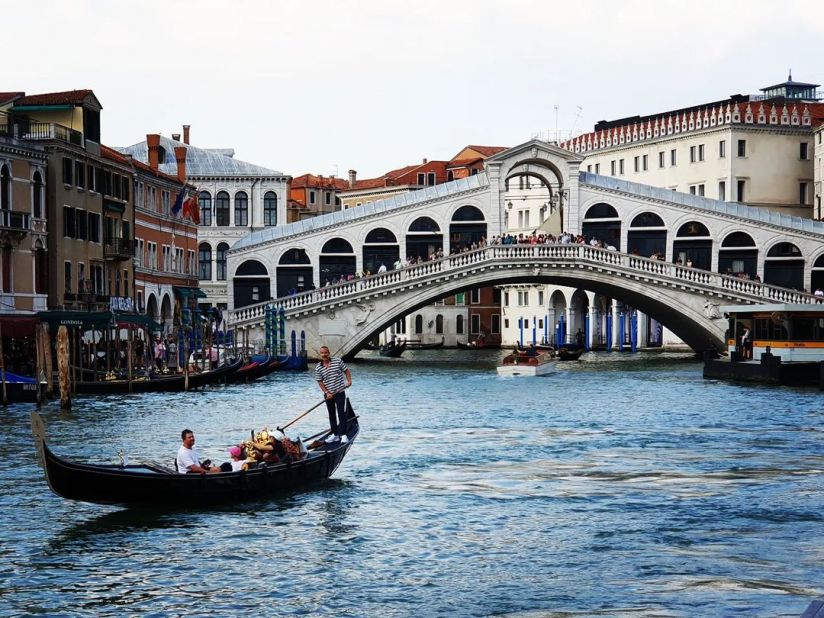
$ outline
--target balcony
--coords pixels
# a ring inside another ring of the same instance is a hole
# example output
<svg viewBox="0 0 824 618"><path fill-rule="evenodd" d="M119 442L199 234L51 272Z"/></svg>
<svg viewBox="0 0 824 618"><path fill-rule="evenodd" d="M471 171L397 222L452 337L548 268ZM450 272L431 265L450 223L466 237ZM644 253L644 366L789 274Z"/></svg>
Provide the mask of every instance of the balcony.
<svg viewBox="0 0 824 618"><path fill-rule="evenodd" d="M133 255L133 244L132 240L123 238L107 238L104 242L103 250L105 259L117 260L119 261L131 259Z"/></svg>
<svg viewBox="0 0 824 618"><path fill-rule="evenodd" d="M70 143L82 147L84 146L84 138L82 133L78 131L57 123L35 122L16 120L13 124L7 119L0 118L0 134L23 140L40 141L55 140Z"/></svg>
<svg viewBox="0 0 824 618"><path fill-rule="evenodd" d="M15 234L13 235L25 236L31 229L31 216L27 213L16 212L11 210L0 210L0 231Z"/></svg>

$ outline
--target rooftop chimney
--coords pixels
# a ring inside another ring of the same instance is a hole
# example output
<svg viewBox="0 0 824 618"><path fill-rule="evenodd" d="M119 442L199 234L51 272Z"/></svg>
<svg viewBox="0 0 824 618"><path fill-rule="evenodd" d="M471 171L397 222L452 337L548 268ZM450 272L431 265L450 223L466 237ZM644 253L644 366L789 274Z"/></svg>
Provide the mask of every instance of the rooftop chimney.
<svg viewBox="0 0 824 618"><path fill-rule="evenodd" d="M427 158L423 158L422 160L422 164L427 164L428 161Z"/></svg>
<svg viewBox="0 0 824 618"><path fill-rule="evenodd" d="M354 188L356 181L357 174L356 170L351 170L351 168L348 172L349 180L349 189Z"/></svg>
<svg viewBox="0 0 824 618"><path fill-rule="evenodd" d="M147 134L146 138L148 150L148 165L154 170L158 170L159 164L160 134Z"/></svg>
<svg viewBox="0 0 824 618"><path fill-rule="evenodd" d="M174 149L177 166L177 176L178 180L184 183L186 182L186 159L187 149L183 146L176 146Z"/></svg>
<svg viewBox="0 0 824 618"><path fill-rule="evenodd" d="M180 134L173 133L172 135L172 139L177 142L181 141L180 140Z"/></svg>
<svg viewBox="0 0 824 618"><path fill-rule="evenodd" d="M190 125L183 125L183 138L184 144L188 145L190 142Z"/></svg>

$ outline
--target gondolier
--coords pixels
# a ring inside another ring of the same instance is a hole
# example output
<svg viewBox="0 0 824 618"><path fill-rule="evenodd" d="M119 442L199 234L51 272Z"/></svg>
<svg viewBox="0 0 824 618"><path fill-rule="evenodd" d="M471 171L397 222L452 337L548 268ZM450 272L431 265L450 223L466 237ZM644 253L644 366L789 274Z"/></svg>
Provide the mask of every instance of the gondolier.
<svg viewBox="0 0 824 618"><path fill-rule="evenodd" d="M332 441L338 440L347 442L346 428L346 403L345 389L351 386L352 382L351 372L341 358L331 356L328 346L322 346L319 351L320 359L315 369L315 378L324 394L329 416L331 434L327 440Z"/></svg>

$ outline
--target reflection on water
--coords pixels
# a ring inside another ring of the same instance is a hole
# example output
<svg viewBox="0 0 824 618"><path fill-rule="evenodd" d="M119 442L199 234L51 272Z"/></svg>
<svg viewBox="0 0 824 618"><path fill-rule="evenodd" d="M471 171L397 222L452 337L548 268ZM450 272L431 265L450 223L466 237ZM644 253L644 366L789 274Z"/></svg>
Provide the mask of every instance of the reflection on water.
<svg viewBox="0 0 824 618"><path fill-rule="evenodd" d="M588 354L546 378L500 379L493 370L503 352L442 350L409 352L402 360L366 355L352 366L355 382L351 395L362 424L362 434L332 481L310 491L273 500L208 509L123 509L65 502L50 494L36 465L25 405L1 410L0 471L0 615L242 615L264 612L313 615L402 616L416 615L597 616L799 615L824 582L824 454L821 393L813 390L752 388L701 380L700 365L688 355ZM172 461L182 427L194 428L201 453L219 462L227 458L226 447L262 427L280 424L320 401L311 374L276 374L260 383L186 394L78 399L71 413L49 406L42 409L51 442L59 454L112 462L121 450L130 457ZM322 410L297 426L304 436L322 429L326 415Z"/></svg>

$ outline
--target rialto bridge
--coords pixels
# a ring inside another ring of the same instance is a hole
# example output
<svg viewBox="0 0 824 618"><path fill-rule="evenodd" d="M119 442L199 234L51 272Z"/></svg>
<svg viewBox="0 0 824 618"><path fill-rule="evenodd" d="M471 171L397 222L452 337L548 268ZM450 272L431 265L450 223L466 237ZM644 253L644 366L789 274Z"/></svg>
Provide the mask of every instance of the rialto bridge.
<svg viewBox="0 0 824 618"><path fill-rule="evenodd" d="M284 309L289 331L304 335L311 355L324 342L337 354L352 355L369 339L405 315L432 302L474 287L523 283L546 283L575 287L621 301L657 319L697 351L712 345L722 348L726 324L715 308L721 304L763 302L814 302L814 296L798 290L824 286L824 223L580 172L581 159L566 150L535 140L488 158L484 173L358 207L256 232L236 243L228 254L227 273L231 285L229 322L233 327L252 330L251 339L261 339L266 305ZM494 245L450 256L451 249L506 233L511 181L524 176L537 178L548 193L546 216L540 229L551 230L548 224L603 241L617 252L583 245ZM446 257L395 270L393 265L409 256L427 256L441 249ZM347 281L350 274L378 270L381 263L388 271ZM643 257L659 251L664 259Z"/></svg>

